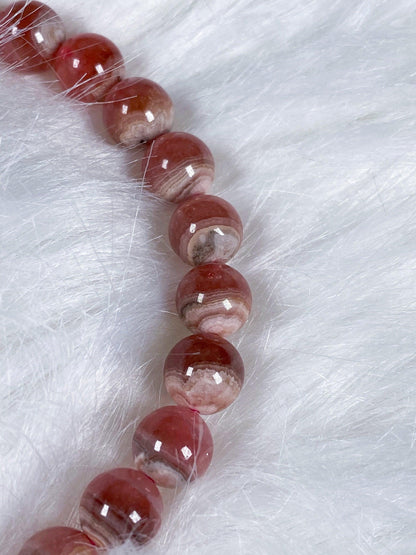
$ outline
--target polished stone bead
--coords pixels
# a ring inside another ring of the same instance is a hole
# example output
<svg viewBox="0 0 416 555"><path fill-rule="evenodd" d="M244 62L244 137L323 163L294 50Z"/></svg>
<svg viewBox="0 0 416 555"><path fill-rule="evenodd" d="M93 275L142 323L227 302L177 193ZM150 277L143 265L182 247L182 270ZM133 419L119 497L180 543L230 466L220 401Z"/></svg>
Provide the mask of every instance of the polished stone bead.
<svg viewBox="0 0 416 555"><path fill-rule="evenodd" d="M232 258L237 251L242 241L243 229L242 223L238 214L231 204L221 198L211 195L197 195L189 198L178 205L171 218L169 228L169 237L171 246L184 262L195 266L210 262L226 262Z"/></svg>
<svg viewBox="0 0 416 555"><path fill-rule="evenodd" d="M104 123L115 142L128 146L138 145L169 131L173 122L173 104L170 98L163 88L153 81L142 78L129 78L121 81L111 88L104 99L103 110Z"/></svg>
<svg viewBox="0 0 416 555"><path fill-rule="evenodd" d="M148 183L150 191L161 198L174 202L178 202L193 194L210 192L214 176L214 161L211 153L207 146L199 139L191 134L179 132L172 132L160 136L148 145L142 161L142 169L144 180Z"/></svg>
<svg viewBox="0 0 416 555"><path fill-rule="evenodd" d="M65 32L63 22L53 10L43 3L35 1L21 1L11 4L0 13L0 57L3 61L17 69L32 72L46 70L49 61L65 38Z"/></svg>
<svg viewBox="0 0 416 555"><path fill-rule="evenodd" d="M87 33L76 36L65 41L58 50L53 63L53 67L65 91L71 97L86 102L93 102L102 101L109 89L119 81L124 76L124 67L122 55L117 47L109 39L97 34Z"/></svg>
<svg viewBox="0 0 416 555"><path fill-rule="evenodd" d="M80 531L73 528L65 527L52 527L41 531L37 533L28 540L17 555L99 555L98 550L87 536Z"/></svg>
<svg viewBox="0 0 416 555"><path fill-rule="evenodd" d="M174 401L179 405L187 406L196 410L203 414L213 414L228 407L238 396L242 387L244 379L244 366L240 355L233 345L226 340L216 335L210 334L199 334L186 337L177 343L168 354L164 366L164 378L166 389Z"/></svg>
<svg viewBox="0 0 416 555"><path fill-rule="evenodd" d="M80 502L80 521L82 529L98 547L110 547L119 545L129 540L138 545L144 544L156 534L161 524L161 515L163 508L161 495L153 480L141 471L129 468L117 468L98 475L87 487Z"/></svg>
<svg viewBox="0 0 416 555"><path fill-rule="evenodd" d="M181 281L177 289L176 298L176 306L179 315L191 332L213 333L222 336L230 335L238 330L247 320L251 309L252 299L251 292L248 284L239 272L223 263L212 263L198 266L189 271Z"/></svg>
<svg viewBox="0 0 416 555"><path fill-rule="evenodd" d="M165 406L151 413L138 425L133 438L133 454L136 466L152 477L158 485L165 487L176 487L203 475L210 464L213 452L213 443L211 434L208 427L197 412L186 407L172 406Z"/></svg>

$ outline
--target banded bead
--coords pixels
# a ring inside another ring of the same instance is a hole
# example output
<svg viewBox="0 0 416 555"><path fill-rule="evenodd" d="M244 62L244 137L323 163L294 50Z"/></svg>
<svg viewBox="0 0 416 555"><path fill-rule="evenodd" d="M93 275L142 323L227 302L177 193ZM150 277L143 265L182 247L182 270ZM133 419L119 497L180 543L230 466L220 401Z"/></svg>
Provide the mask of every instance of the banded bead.
<svg viewBox="0 0 416 555"><path fill-rule="evenodd" d="M151 413L141 421L135 432L133 440L133 454L136 467L141 469L154 479L159 486L171 488L179 486L204 474L211 462L213 451L213 443L211 434L208 427L197 412L186 407L172 406L165 406Z"/></svg>
<svg viewBox="0 0 416 555"><path fill-rule="evenodd" d="M87 33L76 36L65 41L59 49L53 62L53 67L62 85L68 96L89 103L103 100L108 90L124 76L124 65L122 56L118 48L108 39L98 34Z"/></svg>
<svg viewBox="0 0 416 555"><path fill-rule="evenodd" d="M0 13L0 58L8 64L19 70L33 72L46 70L49 62L65 38L65 32L64 25L60 17L49 7L41 2L33 1L19 1L12 4Z"/></svg>
<svg viewBox="0 0 416 555"><path fill-rule="evenodd" d="M73 528L65 527L52 527L41 531L32 536L23 546L17 555L98 555L98 551L90 539L82 532Z"/></svg>
<svg viewBox="0 0 416 555"><path fill-rule="evenodd" d="M111 136L115 142L128 146L134 146L152 139L169 131L172 125L174 112L172 102L165 90L156 83L150 80L142 78L129 78L121 81L111 88L104 99L103 112L104 122Z"/></svg>
<svg viewBox="0 0 416 555"><path fill-rule="evenodd" d="M83 494L80 504L80 521L82 529L94 542L98 547L114 547L129 540L138 546L148 542L157 532L161 524L161 516L163 505L160 493L153 480L141 471L129 468L118 468L102 473L90 482Z"/></svg>
<svg viewBox="0 0 416 555"><path fill-rule="evenodd" d="M199 139L191 134L179 132L171 132L160 136L147 146L142 162L142 170L144 179L148 183L150 191L154 194L168 201L179 202L191 195L201 193L206 193L210 191L214 177L214 161L211 153L207 146Z"/></svg>
<svg viewBox="0 0 416 555"><path fill-rule="evenodd" d="M176 298L176 305L179 316L192 332L213 333L222 336L230 335L238 330L247 320L251 309L252 299L251 293L248 283L238 271L222 263L211 263L193 268L183 277L177 289Z"/></svg>
<svg viewBox="0 0 416 555"><path fill-rule="evenodd" d="M172 248L184 262L194 266L211 262L226 262L232 258L237 251L241 243L243 234L243 228L241 220L237 212L227 201L212 195L197 195L189 198L178 205L171 218L169 226L169 238Z"/></svg>
<svg viewBox="0 0 416 555"><path fill-rule="evenodd" d="M239 395L244 381L244 366L240 355L233 345L219 336L198 334L186 337L177 343L170 351L165 361L164 368L164 378L166 389L174 401L179 405L187 406L196 410L203 414L213 414L228 407Z"/></svg>

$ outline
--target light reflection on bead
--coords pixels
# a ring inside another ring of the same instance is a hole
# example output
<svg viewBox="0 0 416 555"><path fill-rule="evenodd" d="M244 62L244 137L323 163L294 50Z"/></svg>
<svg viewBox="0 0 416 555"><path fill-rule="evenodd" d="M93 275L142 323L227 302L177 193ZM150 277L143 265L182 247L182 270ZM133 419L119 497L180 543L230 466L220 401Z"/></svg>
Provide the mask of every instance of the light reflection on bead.
<svg viewBox="0 0 416 555"><path fill-rule="evenodd" d="M169 226L169 238L172 248L184 262L195 266L210 262L226 262L232 258L237 251L242 241L243 229L241 220L237 212L227 201L212 195L197 195L189 198L178 205L171 218Z"/></svg>
<svg viewBox="0 0 416 555"><path fill-rule="evenodd" d="M115 142L128 146L134 146L152 139L170 130L173 122L173 105L170 98L163 88L153 81L142 78L127 78L118 83L107 93L103 107L104 123Z"/></svg>
<svg viewBox="0 0 416 555"><path fill-rule="evenodd" d="M146 543L156 534L160 526L163 507L161 495L153 480L138 470L127 468L117 468L99 475L88 485L82 497L80 505L80 520L83 531L100 547L109 547L116 546L129 540L138 545Z"/></svg>
<svg viewBox="0 0 416 555"><path fill-rule="evenodd" d="M213 443L209 429L197 412L186 407L167 406L150 413L138 426L133 437L133 454L136 466L148 474L162 487L177 487L204 474L210 463L213 451Z"/></svg>
<svg viewBox="0 0 416 555"><path fill-rule="evenodd" d="M218 263L210 263L193 268L183 278L178 287L176 295L176 306L179 315L186 325L192 332L212 333L222 336L230 335L238 330L247 320L251 309L252 299L250 289L246 281L240 273L226 264Z"/></svg>
<svg viewBox="0 0 416 555"><path fill-rule="evenodd" d="M48 6L40 2L19 1L12 4L0 13L0 58L8 64L19 70L33 72L46 70L49 62L65 38L65 30L61 18Z"/></svg>
<svg viewBox="0 0 416 555"><path fill-rule="evenodd" d="M224 409L234 401L240 392L244 379L244 366L241 357L232 344L219 336L208 334L199 334L186 337L177 343L170 351L165 361L164 368L164 377L166 389L174 401L179 405L183 405L197 410L202 414L212 414Z"/></svg>
<svg viewBox="0 0 416 555"><path fill-rule="evenodd" d="M98 555L98 551L89 538L82 532L73 528L65 527L52 527L41 531L32 536L23 546L17 555Z"/></svg>
<svg viewBox="0 0 416 555"><path fill-rule="evenodd" d="M214 176L214 161L211 153L207 146L199 139L191 134L179 132L172 132L161 135L147 146L142 162L142 170L144 179L152 193L168 201L179 202L189 196L201 193L208 193L211 189Z"/></svg>

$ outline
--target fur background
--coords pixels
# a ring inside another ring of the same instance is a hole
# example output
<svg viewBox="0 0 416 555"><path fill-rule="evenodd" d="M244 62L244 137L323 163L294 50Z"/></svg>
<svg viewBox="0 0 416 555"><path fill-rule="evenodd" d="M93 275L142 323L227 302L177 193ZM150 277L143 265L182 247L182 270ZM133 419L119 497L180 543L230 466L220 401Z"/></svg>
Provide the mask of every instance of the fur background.
<svg viewBox="0 0 416 555"><path fill-rule="evenodd" d="M245 275L253 290L254 306L251 322L233 340L246 364L246 384L237 402L224 412L207 418L214 437L216 454L206 477L166 499L163 528L141 554L192 555L416 554L415 454L416 162L416 6L411 0L155 0L147 1L49 0L49 4L64 18L69 35L87 31L102 33L118 44L126 59L128 75L146 76L162 84L176 105L175 129L194 133L209 145L217 162L215 192L235 205L245 224L245 244L231 264ZM187 333L174 312L174 289L187 268L169 249L166 232L171 208L149 197L136 179L139 154L109 145L97 112L63 98L52 75L21 76L0 67L0 390L0 553L15 555L23 542L40 528L60 524L77 525L77 504L84 487L98 472L131 463L130 443L135 424L151 410L170 402L162 383L161 369L168 350ZM113 553L136 553L126 545Z"/></svg>

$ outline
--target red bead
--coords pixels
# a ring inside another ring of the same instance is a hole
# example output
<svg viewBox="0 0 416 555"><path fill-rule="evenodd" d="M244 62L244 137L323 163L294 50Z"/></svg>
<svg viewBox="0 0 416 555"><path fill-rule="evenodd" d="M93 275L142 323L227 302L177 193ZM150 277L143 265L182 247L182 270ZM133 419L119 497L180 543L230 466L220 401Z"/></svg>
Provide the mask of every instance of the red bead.
<svg viewBox="0 0 416 555"><path fill-rule="evenodd" d="M73 528L65 527L53 527L41 531L37 533L28 540L20 551L18 555L98 555L98 551L89 538L82 532Z"/></svg>
<svg viewBox="0 0 416 555"><path fill-rule="evenodd" d="M198 138L187 133L174 132L162 135L148 145L142 161L142 170L144 178L153 194L172 202L179 202L191 195L201 193L206 193L210 191L214 177L214 161L211 153L207 146Z"/></svg>
<svg viewBox="0 0 416 555"><path fill-rule="evenodd" d="M178 313L186 325L192 332L213 333L223 336L229 335L237 331L247 321L251 308L252 298L250 289L246 281L238 271L222 263L211 263L195 267L186 274L179 284L176 295L176 305Z"/></svg>
<svg viewBox="0 0 416 555"><path fill-rule="evenodd" d="M95 34L87 33L69 39L63 43L57 52L53 65L55 71L63 87L69 96L85 102L95 102L103 100L110 88L121 79L124 74L124 65L122 56L119 50L108 38Z"/></svg>
<svg viewBox="0 0 416 555"><path fill-rule="evenodd" d="M187 406L197 410L203 414L213 414L229 406L237 397L242 387L244 379L244 366L241 357L232 344L219 336L198 334L187 337L178 342L169 353L164 363L164 373L165 385L170 395L177 404Z"/></svg>
<svg viewBox="0 0 416 555"><path fill-rule="evenodd" d="M203 475L210 464L213 452L213 443L211 434L206 424L197 412L185 407L171 406L165 406L149 414L137 427L133 440L133 454L136 466L151 476L158 485L165 487L176 487Z"/></svg>
<svg viewBox="0 0 416 555"><path fill-rule="evenodd" d="M101 474L88 485L82 497L80 505L80 520L83 531L100 547L112 547L130 540L137 545L143 544L150 540L157 532L160 526L163 507L161 495L153 480L144 473L134 469L126 468L117 468Z"/></svg>
<svg viewBox="0 0 416 555"><path fill-rule="evenodd" d="M65 32L63 22L53 10L43 3L35 1L20 1L12 4L0 13L0 58L17 69L25 71L44 71L48 66L48 62L53 56L65 38Z"/></svg>
<svg viewBox="0 0 416 555"><path fill-rule="evenodd" d="M170 98L163 88L153 81L142 78L128 78L118 83L107 93L103 107L103 114L105 125L115 142L128 146L134 146L152 139L170 130L173 122L173 105Z"/></svg>
<svg viewBox="0 0 416 555"><path fill-rule="evenodd" d="M210 262L227 262L237 251L242 241L243 229L241 220L235 209L226 201L218 197L210 195L197 195L187 199L178 206L171 217L169 228L169 237L171 246L184 262L195 266Z"/></svg>

